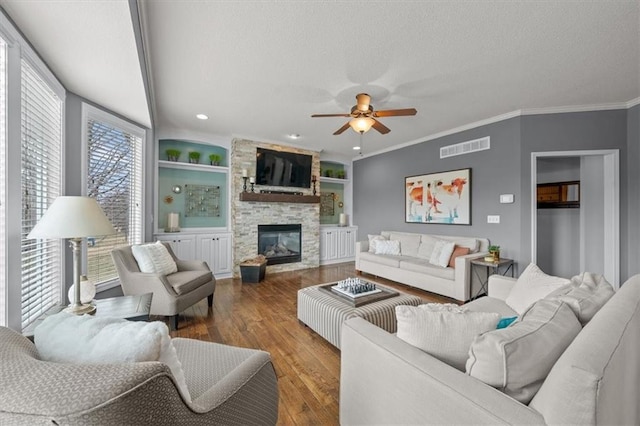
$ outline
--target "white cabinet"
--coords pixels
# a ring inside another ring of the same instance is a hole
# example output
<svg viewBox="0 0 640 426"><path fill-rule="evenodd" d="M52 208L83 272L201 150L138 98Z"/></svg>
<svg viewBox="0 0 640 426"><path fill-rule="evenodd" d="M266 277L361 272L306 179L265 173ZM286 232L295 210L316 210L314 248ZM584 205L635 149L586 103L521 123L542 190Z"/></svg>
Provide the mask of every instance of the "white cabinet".
<svg viewBox="0 0 640 426"><path fill-rule="evenodd" d="M180 233L173 234L164 234L155 236L156 240L165 242L169 242L172 249L177 258L185 260L195 260L197 259L195 235L184 234Z"/></svg>
<svg viewBox="0 0 640 426"><path fill-rule="evenodd" d="M355 256L355 246L357 239L357 227L321 227L320 232L320 264L326 264L344 262L354 260Z"/></svg>
<svg viewBox="0 0 640 426"><path fill-rule="evenodd" d="M202 234L197 236L197 247L199 254L199 259L207 262L210 268L216 275L223 274L229 274L232 272L231 251L231 233L222 233L220 234Z"/></svg>
<svg viewBox="0 0 640 426"><path fill-rule="evenodd" d="M231 277L232 269L232 248L231 244L232 238L231 233L226 232L220 233L192 234L181 232L180 233L164 234L156 234L155 239L159 241L169 242L177 258L185 260L199 260L207 262L210 268L217 278L224 278Z"/></svg>

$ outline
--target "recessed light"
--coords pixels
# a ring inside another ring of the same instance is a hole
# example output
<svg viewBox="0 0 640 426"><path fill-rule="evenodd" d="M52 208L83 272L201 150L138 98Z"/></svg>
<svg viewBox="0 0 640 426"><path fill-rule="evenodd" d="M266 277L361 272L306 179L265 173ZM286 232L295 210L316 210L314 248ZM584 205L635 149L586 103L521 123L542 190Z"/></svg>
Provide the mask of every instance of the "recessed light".
<svg viewBox="0 0 640 426"><path fill-rule="evenodd" d="M286 135L291 139L299 139L301 137L300 134L294 133Z"/></svg>
<svg viewBox="0 0 640 426"><path fill-rule="evenodd" d="M361 148L359 146L355 146L354 145L353 150L358 150Z"/></svg>
<svg viewBox="0 0 640 426"><path fill-rule="evenodd" d="M201 120L207 120L209 117L207 115L203 114L197 114L196 117L197 118Z"/></svg>

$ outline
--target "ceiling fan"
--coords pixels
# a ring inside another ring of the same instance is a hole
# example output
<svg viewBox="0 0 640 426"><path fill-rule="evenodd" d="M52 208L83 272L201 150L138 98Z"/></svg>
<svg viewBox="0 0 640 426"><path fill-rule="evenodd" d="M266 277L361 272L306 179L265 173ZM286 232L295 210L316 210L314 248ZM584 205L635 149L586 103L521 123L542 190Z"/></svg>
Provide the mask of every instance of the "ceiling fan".
<svg viewBox="0 0 640 426"><path fill-rule="evenodd" d="M310 117L351 117L351 120L338 129L333 135L338 135L344 132L347 128L352 127L354 131L362 134L368 131L372 127L382 134L390 133L390 129L380 122L376 118L396 116L414 116L418 111L414 108L375 111L370 103L371 97L367 94L361 93L356 96L357 104L352 107L350 113L338 114L314 114Z"/></svg>

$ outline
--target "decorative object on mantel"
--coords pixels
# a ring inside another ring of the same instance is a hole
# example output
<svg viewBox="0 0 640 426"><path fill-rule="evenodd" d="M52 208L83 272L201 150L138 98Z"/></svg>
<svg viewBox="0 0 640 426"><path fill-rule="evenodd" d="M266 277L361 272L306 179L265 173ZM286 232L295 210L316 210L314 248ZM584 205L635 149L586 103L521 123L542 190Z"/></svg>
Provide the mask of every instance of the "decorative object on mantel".
<svg viewBox="0 0 640 426"><path fill-rule="evenodd" d="M177 162L180 156L181 152L180 150L174 149L167 149L166 152L167 157L168 161L172 161Z"/></svg>
<svg viewBox="0 0 640 426"><path fill-rule="evenodd" d="M250 192L254 193L255 177L251 176L250 178L249 176L249 182L251 186L250 191Z"/></svg>
<svg viewBox="0 0 640 426"><path fill-rule="evenodd" d="M264 279L266 270L267 261L265 255L258 255L253 258L247 259L240 263L241 277L243 283L258 283Z"/></svg>
<svg viewBox="0 0 640 426"><path fill-rule="evenodd" d="M242 170L243 188L243 192L247 192L247 187L248 173L248 169L244 168Z"/></svg>
<svg viewBox="0 0 640 426"><path fill-rule="evenodd" d="M199 160L201 155L201 153L196 151L193 151L188 153L189 159L189 163L198 164L199 164Z"/></svg>
<svg viewBox="0 0 640 426"><path fill-rule="evenodd" d="M316 194L316 187L317 177L314 175L312 175L313 192L314 197Z"/></svg>

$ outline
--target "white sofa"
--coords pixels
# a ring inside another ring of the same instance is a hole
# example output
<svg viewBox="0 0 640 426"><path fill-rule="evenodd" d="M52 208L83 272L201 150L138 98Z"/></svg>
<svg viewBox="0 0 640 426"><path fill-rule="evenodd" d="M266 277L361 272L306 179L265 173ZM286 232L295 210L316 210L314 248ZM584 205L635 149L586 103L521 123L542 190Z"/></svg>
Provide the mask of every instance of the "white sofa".
<svg viewBox="0 0 640 426"><path fill-rule="evenodd" d="M378 276L461 301L468 301L474 294L471 287L472 278L470 261L475 258L482 257L488 254L489 240L483 238L452 236L389 231L384 231L379 234L388 239L399 241L401 254L397 256L392 255L376 254L369 251L369 241L361 241L356 244L356 263L355 268L358 273L362 272ZM464 256L460 256L455 259L455 268L435 266L429 262L429 258L434 240L443 240L452 241L457 245L470 248L470 253Z"/></svg>
<svg viewBox="0 0 640 426"><path fill-rule="evenodd" d="M340 422L344 425L363 424L491 424L640 425L640 365L637 358L640 345L640 275L636 275L623 284L620 290L600 308L557 359L530 403L524 404L493 387L447 364L360 318L349 319L343 326L341 358ZM467 304L485 312L499 312L507 316L515 314L503 301L510 292L513 280L493 275L489 282L489 295Z"/></svg>

